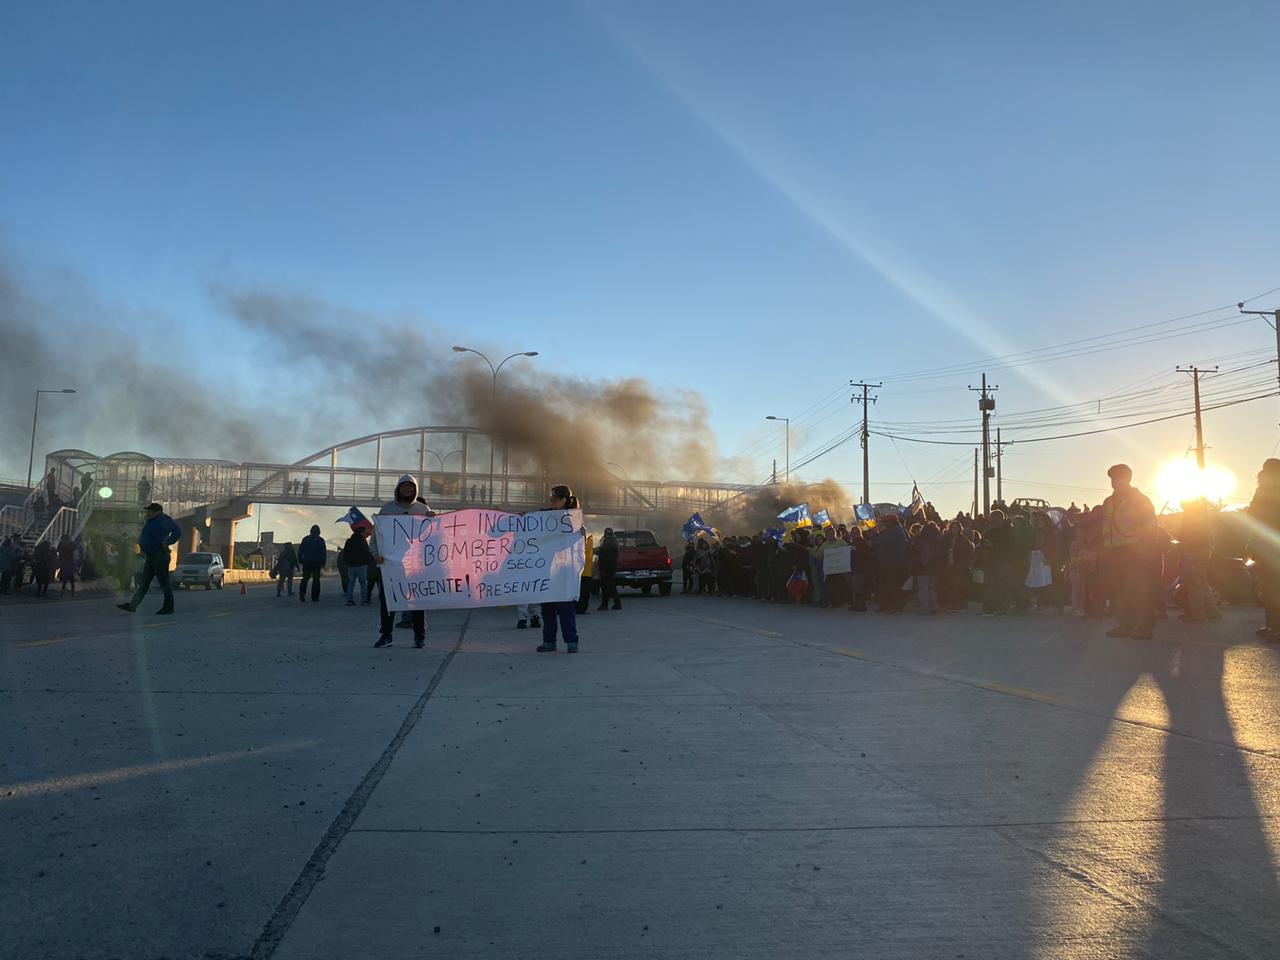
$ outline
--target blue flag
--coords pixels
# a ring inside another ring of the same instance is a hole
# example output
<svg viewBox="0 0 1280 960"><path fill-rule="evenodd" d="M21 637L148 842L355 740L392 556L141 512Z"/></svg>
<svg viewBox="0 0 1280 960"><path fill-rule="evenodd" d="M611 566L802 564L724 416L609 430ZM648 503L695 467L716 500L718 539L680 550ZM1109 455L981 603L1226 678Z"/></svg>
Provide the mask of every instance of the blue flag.
<svg viewBox="0 0 1280 960"><path fill-rule="evenodd" d="M685 541L692 541L702 532L714 537L718 537L716 530L712 527L704 523L699 513L694 513L685 523L682 527L681 531L682 537Z"/></svg>
<svg viewBox="0 0 1280 960"><path fill-rule="evenodd" d="M831 523L828 511L825 508L813 515L813 522L815 526L822 527Z"/></svg>
<svg viewBox="0 0 1280 960"><path fill-rule="evenodd" d="M855 517L862 522L874 522L876 518L874 507L870 504L856 504L854 508Z"/></svg>
<svg viewBox="0 0 1280 960"><path fill-rule="evenodd" d="M764 531L763 535L763 539L781 542L784 536L784 532L780 529L774 528L769 528Z"/></svg>
<svg viewBox="0 0 1280 960"><path fill-rule="evenodd" d="M806 502L787 509L778 514L777 519L781 520L784 524L793 524L799 526L807 526L811 524L812 520L810 516L809 504Z"/></svg>

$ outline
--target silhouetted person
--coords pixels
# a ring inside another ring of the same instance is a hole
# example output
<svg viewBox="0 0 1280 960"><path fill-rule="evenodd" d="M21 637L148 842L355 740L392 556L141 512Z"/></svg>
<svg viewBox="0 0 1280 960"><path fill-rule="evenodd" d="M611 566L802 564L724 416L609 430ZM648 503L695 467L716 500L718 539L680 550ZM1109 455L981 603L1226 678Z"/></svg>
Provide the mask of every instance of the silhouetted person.
<svg viewBox="0 0 1280 960"><path fill-rule="evenodd" d="M617 591L616 577L619 552L619 544L612 528L605 528L598 554L598 560L601 588L601 600L598 609L605 610L609 608L609 601L612 600L612 610L622 609Z"/></svg>
<svg viewBox="0 0 1280 960"><path fill-rule="evenodd" d="M63 535L57 547L57 556L59 580L61 584L60 595L64 594L69 586L74 597L77 571L77 562L75 545L68 535Z"/></svg>
<svg viewBox="0 0 1280 960"><path fill-rule="evenodd" d="M56 568L58 564L58 556L52 544L47 541L41 541L35 548L32 555L32 570L37 596L46 596Z"/></svg>
<svg viewBox="0 0 1280 960"><path fill-rule="evenodd" d="M281 595L287 585L287 596L292 596L294 592L294 574L299 565L297 553L291 542L286 542L276 560L277 584L277 596Z"/></svg>
<svg viewBox="0 0 1280 960"><path fill-rule="evenodd" d="M1156 525L1155 512L1150 500L1132 485L1132 469L1124 464L1116 464L1108 470L1114 493L1103 502L1103 545L1106 552L1114 610L1119 624L1106 634L1112 637L1150 639L1155 613L1151 603L1151 555Z"/></svg>
<svg viewBox="0 0 1280 960"><path fill-rule="evenodd" d="M1253 521L1249 549L1254 561L1265 617L1264 626L1257 634L1267 643L1280 643L1280 545L1280 480L1280 459L1268 458L1257 477L1258 485L1248 509L1249 518Z"/></svg>
<svg viewBox="0 0 1280 960"><path fill-rule="evenodd" d="M146 507L146 519L137 541L143 564L141 580L130 602L116 605L121 609L131 612L135 611L148 591L153 579L159 581L164 597L163 607L156 614L161 615L171 615L174 611L173 593L169 577L170 552L169 547L181 539L181 531L176 522L165 514L160 504L153 502Z"/></svg>
<svg viewBox="0 0 1280 960"><path fill-rule="evenodd" d="M320 526L312 525L309 535L300 542L298 554L302 569L302 574L299 589L300 602L305 602L308 582L311 582L311 600L317 602L320 595L320 574L327 563L327 553L325 541L320 535Z"/></svg>

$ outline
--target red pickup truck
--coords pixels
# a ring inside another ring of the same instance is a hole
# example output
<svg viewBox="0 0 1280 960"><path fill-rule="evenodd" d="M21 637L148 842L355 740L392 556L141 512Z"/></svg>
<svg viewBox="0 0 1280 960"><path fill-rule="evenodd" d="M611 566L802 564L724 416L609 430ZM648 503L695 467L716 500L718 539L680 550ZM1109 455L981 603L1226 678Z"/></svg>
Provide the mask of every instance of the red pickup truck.
<svg viewBox="0 0 1280 960"><path fill-rule="evenodd" d="M667 547L659 544L651 531L640 530L636 531L614 531L620 547L615 581L618 587L628 586L639 588L643 594L648 595L656 584L661 596L670 596L672 581L672 560ZM598 539L597 541L596 562L593 568L593 593L599 593Z"/></svg>

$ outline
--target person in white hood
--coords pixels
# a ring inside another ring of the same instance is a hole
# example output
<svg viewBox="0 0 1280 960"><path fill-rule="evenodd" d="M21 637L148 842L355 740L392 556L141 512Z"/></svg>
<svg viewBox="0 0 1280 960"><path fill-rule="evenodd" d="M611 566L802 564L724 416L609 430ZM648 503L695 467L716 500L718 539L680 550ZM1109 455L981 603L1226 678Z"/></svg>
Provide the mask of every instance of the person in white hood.
<svg viewBox="0 0 1280 960"><path fill-rule="evenodd" d="M383 505L377 516L404 515L433 516L434 512L428 506L424 500L417 496L418 487L413 477L406 474L399 479L395 492L395 499ZM387 609L385 588L380 590L380 633L374 647L388 647L393 645L394 614ZM424 648L426 635L425 611L415 609L411 614L415 648ZM370 547L375 564L381 565L383 560L375 528Z"/></svg>

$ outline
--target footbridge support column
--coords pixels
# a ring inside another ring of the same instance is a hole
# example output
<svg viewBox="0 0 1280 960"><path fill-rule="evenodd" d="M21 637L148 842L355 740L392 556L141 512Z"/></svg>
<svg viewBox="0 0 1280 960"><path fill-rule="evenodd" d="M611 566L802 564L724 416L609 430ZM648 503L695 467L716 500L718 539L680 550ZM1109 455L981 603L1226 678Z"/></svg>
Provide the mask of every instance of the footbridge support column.
<svg viewBox="0 0 1280 960"><path fill-rule="evenodd" d="M235 527L239 521L251 517L253 513L253 504L249 501L237 499L225 503L207 507L197 513L197 520L202 526L207 519L206 544L209 549L222 555L227 570L234 568Z"/></svg>

